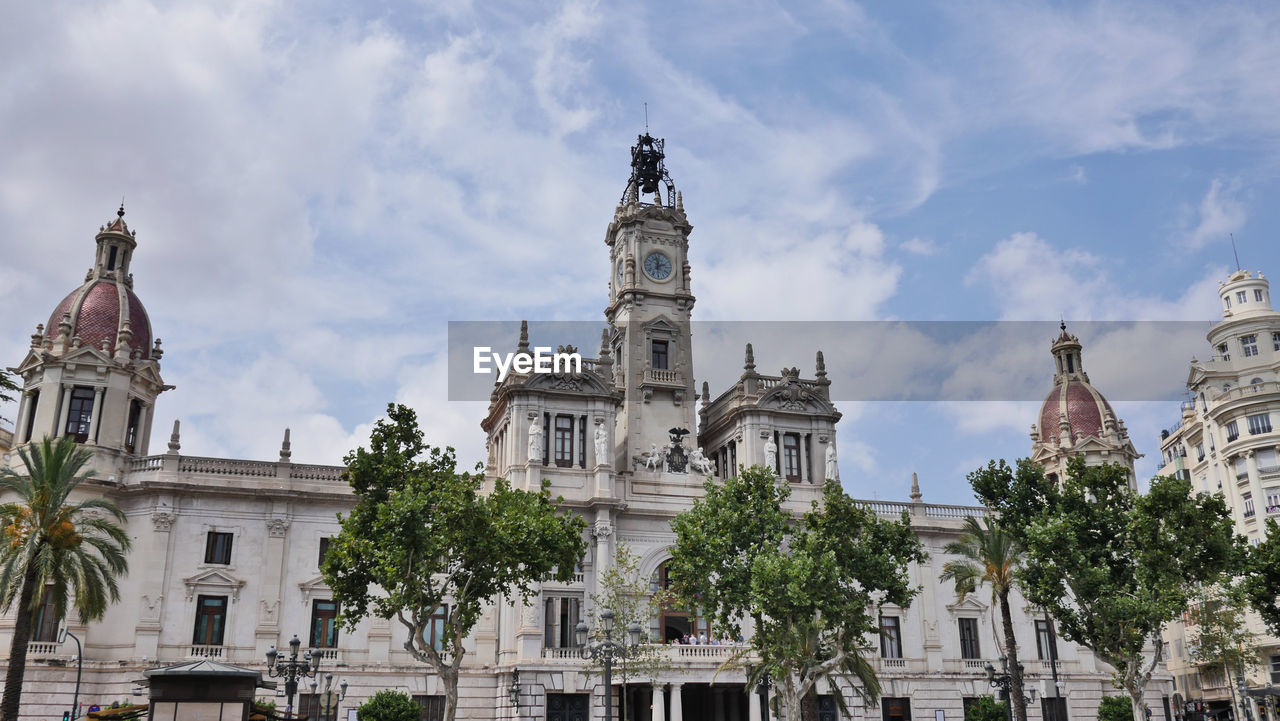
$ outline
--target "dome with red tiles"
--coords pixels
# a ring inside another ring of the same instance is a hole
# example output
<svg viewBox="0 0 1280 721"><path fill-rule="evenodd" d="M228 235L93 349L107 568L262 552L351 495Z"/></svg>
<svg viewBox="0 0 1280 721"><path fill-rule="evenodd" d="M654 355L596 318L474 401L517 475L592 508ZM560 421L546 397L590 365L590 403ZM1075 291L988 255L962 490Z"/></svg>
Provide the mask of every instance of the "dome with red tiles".
<svg viewBox="0 0 1280 721"><path fill-rule="evenodd" d="M1056 366L1054 386L1043 402L1038 416L1040 437L1043 442L1056 444L1063 440L1072 443L1084 437L1103 438L1109 430L1115 431L1116 416L1108 401L1090 384L1088 376L1084 371L1079 339L1067 333L1063 322L1060 335L1054 340L1051 350ZM1064 416L1071 438L1061 439Z"/></svg>
<svg viewBox="0 0 1280 721"><path fill-rule="evenodd" d="M1102 438L1104 433L1104 419L1108 416L1115 420L1115 414L1108 401L1087 382L1077 378L1069 378L1054 387L1044 400L1039 415L1040 430L1043 441L1057 443L1060 439L1060 426L1062 415L1065 414L1073 441L1085 437Z"/></svg>
<svg viewBox="0 0 1280 721"><path fill-rule="evenodd" d="M104 349L113 355L121 335L125 334L130 355L149 360L152 356L152 329L144 306L132 288L132 277L128 270L132 253L136 246L136 232L130 231L123 219L123 205L110 223L101 227L96 239L98 250L94 267L90 270L85 283L71 292L54 309L45 328L45 334L52 342L62 334L64 321L70 324L68 331L72 342L77 338L82 346Z"/></svg>

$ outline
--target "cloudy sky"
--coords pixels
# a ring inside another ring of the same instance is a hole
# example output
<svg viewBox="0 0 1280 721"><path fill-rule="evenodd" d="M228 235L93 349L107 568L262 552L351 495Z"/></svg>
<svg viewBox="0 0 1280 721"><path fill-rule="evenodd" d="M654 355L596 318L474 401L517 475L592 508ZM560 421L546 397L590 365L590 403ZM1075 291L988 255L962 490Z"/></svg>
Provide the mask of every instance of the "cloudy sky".
<svg viewBox="0 0 1280 721"><path fill-rule="evenodd" d="M17 3L0 26L0 299L0 355L18 363L31 333L91 265L94 234L123 197L137 235L136 287L165 346L164 376L178 387L159 403L153 452L175 417L183 419L183 451L198 455L272 458L288 425L298 461L337 462L392 399L416 406L432 441L480 458L482 405L445 401L444 344L448 320L596 320L606 302L609 271L603 233L627 177L628 148L645 124L667 140L668 163L695 228L690 245L697 318L705 320L1187 320L1207 323L1217 317L1216 283L1235 267L1228 235L1234 232L1243 267L1280 273L1280 181L1280 6L1251 3L915 3L873 7L835 0L776 3L516 3L156 2ZM963 503L972 497L963 476L987 458L1026 456L1036 403L846 403L840 431L844 484L859 497L906 498L911 471L919 471L926 501ZM1181 382L1187 357L1166 358L1157 345L1134 343L1133 354L1086 365L1103 393L1142 373L1144 357ZM1175 403L1117 403L1152 472L1160 429L1178 418ZM755 346L762 370L794 364L811 373L814 350ZM999 374L1000 344L956 359L970 374ZM1044 390L1052 376L1045 337Z"/></svg>

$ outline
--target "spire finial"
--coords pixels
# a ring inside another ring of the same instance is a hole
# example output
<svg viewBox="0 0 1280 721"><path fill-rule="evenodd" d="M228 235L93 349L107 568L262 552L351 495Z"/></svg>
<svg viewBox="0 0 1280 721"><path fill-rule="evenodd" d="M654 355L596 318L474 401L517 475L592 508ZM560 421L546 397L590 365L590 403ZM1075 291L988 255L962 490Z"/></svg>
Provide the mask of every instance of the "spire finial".
<svg viewBox="0 0 1280 721"><path fill-rule="evenodd" d="M529 343L528 323L527 320L522 320L521 325L517 351L521 353L527 354L530 348Z"/></svg>
<svg viewBox="0 0 1280 721"><path fill-rule="evenodd" d="M177 454L180 449L180 420L175 419L169 442L168 443L168 449L170 454Z"/></svg>
<svg viewBox="0 0 1280 721"><path fill-rule="evenodd" d="M744 370L748 372L754 372L755 368L755 362L753 348L751 343L747 343L745 349Z"/></svg>
<svg viewBox="0 0 1280 721"><path fill-rule="evenodd" d="M291 448L290 429L286 426L284 433L282 444L280 451L280 462L283 463L289 462L291 455Z"/></svg>
<svg viewBox="0 0 1280 721"><path fill-rule="evenodd" d="M1065 320L1060 318L1060 327L1061 331L1065 334L1066 330Z"/></svg>
<svg viewBox="0 0 1280 721"><path fill-rule="evenodd" d="M910 497L913 503L918 503L921 501L922 497L918 480L918 474L914 471L912 474L912 481Z"/></svg>
<svg viewBox="0 0 1280 721"><path fill-rule="evenodd" d="M702 393L701 404L705 409L709 404L709 382L705 380L702 383Z"/></svg>
<svg viewBox="0 0 1280 721"><path fill-rule="evenodd" d="M125 214L124 201L124 196L122 195L121 203L117 213L118 218L122 218Z"/></svg>

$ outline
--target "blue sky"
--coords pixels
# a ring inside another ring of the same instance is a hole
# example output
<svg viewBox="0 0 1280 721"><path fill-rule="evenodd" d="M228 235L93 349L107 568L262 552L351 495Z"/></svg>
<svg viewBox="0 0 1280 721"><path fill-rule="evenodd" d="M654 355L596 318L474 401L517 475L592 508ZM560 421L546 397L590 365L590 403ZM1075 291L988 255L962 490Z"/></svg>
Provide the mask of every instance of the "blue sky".
<svg viewBox="0 0 1280 721"><path fill-rule="evenodd" d="M694 226L691 254L697 318L705 320L1204 320L1217 317L1216 284L1234 265L1227 236L1234 232L1244 267L1280 273L1276 203L1280 118L1280 8L1266 4L1134 3L602 3L166 3L30 3L10 10L0 33L0 245L0 353L16 364L31 332L90 265L93 233L126 195L127 220L140 232L135 284L167 351L156 438L180 416L186 453L271 458L287 425L300 461L335 462L360 440L389 399L415 404L431 439L479 457L481 407L445 401L443 346L447 320L597 320L607 297L608 268L603 233L627 176L627 149L643 126L644 102ZM840 430L842 474L851 493L904 499L914 470L928 501L967 502L964 474L988 458L1025 456L1036 404L846 404ZM1151 473L1161 428L1177 419L1168 403L1118 404ZM1103 393L1162 352L1136 343L1131 357L1089 367ZM812 352L756 347L760 367L812 366Z"/></svg>

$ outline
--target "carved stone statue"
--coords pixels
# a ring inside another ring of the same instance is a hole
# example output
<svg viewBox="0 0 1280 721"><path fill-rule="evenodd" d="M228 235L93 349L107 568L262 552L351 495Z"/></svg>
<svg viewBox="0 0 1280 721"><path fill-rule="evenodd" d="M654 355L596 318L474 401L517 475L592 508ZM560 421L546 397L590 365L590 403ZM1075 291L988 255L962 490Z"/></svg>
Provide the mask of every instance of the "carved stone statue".
<svg viewBox="0 0 1280 721"><path fill-rule="evenodd" d="M825 478L838 481L839 475L834 440L827 445L825 456Z"/></svg>
<svg viewBox="0 0 1280 721"><path fill-rule="evenodd" d="M639 454L633 457L633 462L636 467L642 466L649 470L661 470L666 455L664 451L658 448L657 444L651 444L650 450Z"/></svg>
<svg viewBox="0 0 1280 721"><path fill-rule="evenodd" d="M711 461L706 457L702 448L698 447L691 452L690 457L690 466L694 472L707 475L712 474L713 465Z"/></svg>
<svg viewBox="0 0 1280 721"><path fill-rule="evenodd" d="M772 471L777 469L777 446L771 434L765 445L765 466Z"/></svg>
<svg viewBox="0 0 1280 721"><path fill-rule="evenodd" d="M597 426L594 435L595 451L597 464L609 464L608 433L603 424Z"/></svg>
<svg viewBox="0 0 1280 721"><path fill-rule="evenodd" d="M543 455L542 445L543 435L543 431L540 419L535 418L529 429L528 453L529 452L528 460L531 462L541 462Z"/></svg>

